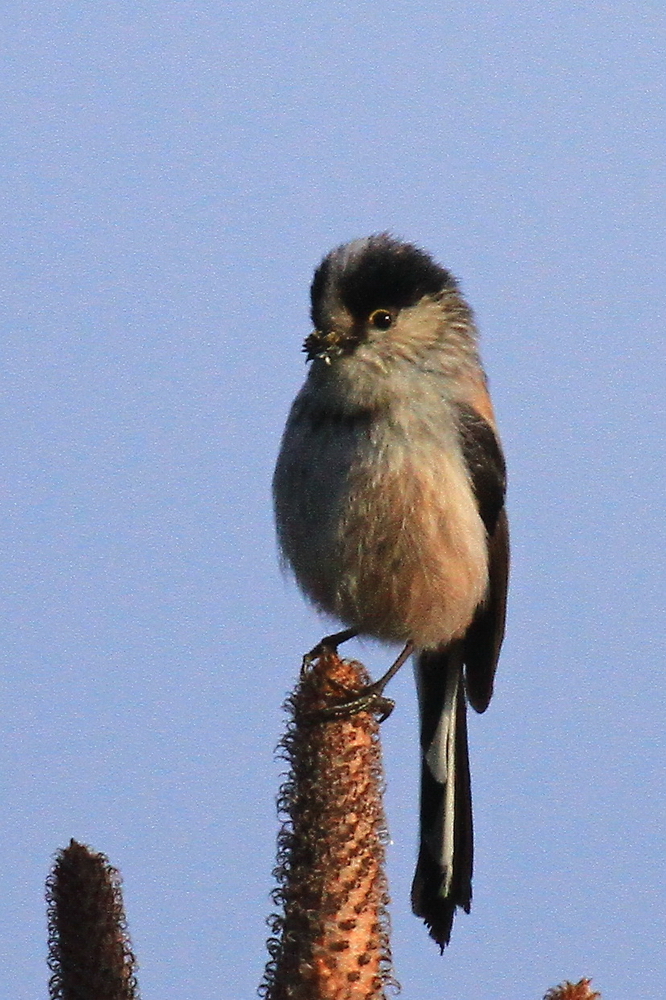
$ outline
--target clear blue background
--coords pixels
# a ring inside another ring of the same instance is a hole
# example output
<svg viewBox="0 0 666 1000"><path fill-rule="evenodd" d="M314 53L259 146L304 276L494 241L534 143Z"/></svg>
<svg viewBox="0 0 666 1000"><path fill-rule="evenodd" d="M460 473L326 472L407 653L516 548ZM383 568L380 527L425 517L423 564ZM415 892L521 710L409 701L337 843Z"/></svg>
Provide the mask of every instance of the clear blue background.
<svg viewBox="0 0 666 1000"><path fill-rule="evenodd" d="M664 589L666 14L663 2L442 2L435 4L284 0L273 13L264 2L6 2L0 14L2 245L0 285L1 533L0 989L15 1000L46 996L44 884L53 853L73 836L108 854L125 878L125 899L144 997L232 1000L253 995L262 975L276 828L274 803L281 767L273 752L285 720L280 706L296 677L300 656L326 629L277 569L269 492L271 472L286 412L305 372L300 346L309 329L307 291L313 267L329 248L351 238L386 229L424 245L457 274L477 316L508 459L514 559L508 635L493 704L471 727L477 846L473 914L457 918L451 947L442 959L408 907L416 840L417 749L414 686L408 669L392 685L399 706L383 728L395 969L406 998L536 999L560 979L591 975L606 1000L665 996ZM353 646L376 675L393 651Z"/></svg>

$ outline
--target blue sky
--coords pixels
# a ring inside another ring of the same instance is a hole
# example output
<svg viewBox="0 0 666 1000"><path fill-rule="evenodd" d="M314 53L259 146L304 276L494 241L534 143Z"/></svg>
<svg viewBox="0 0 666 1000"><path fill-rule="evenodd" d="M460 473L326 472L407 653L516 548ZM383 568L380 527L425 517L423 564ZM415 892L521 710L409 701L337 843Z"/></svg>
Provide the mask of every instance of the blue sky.
<svg viewBox="0 0 666 1000"><path fill-rule="evenodd" d="M408 906L416 839L418 749L413 681L407 669L392 685L398 708L383 728L395 970L405 997L537 998L558 980L590 975L606 1000L663 995L666 987L664 873L664 413L666 11L660 2L308 3L285 0L276 12L250 2L6 2L0 15L2 246L0 250L1 669L0 862L0 985L15 1000L46 996L44 882L53 852L73 836L108 854L124 875L126 904L144 997L232 1000L253 994L262 976L276 829L274 800L282 766L273 755L301 655L327 629L278 570L268 491L286 410L305 373L300 346L309 329L308 287L313 267L328 248L383 229L422 244L457 275L476 313L509 465L514 560L508 633L493 704L470 728L477 843L473 913L457 918L451 946L442 959ZM350 648L378 675L393 651L367 644Z"/></svg>

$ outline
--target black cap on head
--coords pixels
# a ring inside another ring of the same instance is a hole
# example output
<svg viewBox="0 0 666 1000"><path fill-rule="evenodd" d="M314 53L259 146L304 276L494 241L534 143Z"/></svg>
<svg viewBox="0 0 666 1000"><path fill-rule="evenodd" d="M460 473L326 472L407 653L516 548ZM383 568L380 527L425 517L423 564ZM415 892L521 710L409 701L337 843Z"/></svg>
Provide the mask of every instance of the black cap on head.
<svg viewBox="0 0 666 1000"><path fill-rule="evenodd" d="M411 244L402 242L386 234L379 234L341 246L327 255L315 272L311 288L312 320L317 328L325 324L325 313L334 297L357 319L365 319L375 308L399 309L414 305L426 294L434 295L446 289L456 289L456 283L451 274L435 262L426 252Z"/></svg>

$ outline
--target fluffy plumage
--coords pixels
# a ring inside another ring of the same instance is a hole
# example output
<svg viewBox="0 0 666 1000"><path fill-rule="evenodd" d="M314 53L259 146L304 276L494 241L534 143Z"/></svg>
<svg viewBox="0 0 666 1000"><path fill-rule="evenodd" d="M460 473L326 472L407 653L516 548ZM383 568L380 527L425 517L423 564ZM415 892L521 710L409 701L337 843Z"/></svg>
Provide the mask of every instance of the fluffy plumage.
<svg viewBox="0 0 666 1000"><path fill-rule="evenodd" d="M281 551L305 594L322 610L362 633L391 642L414 642L421 722L422 769L420 850L412 895L412 906L442 948L448 941L456 908L470 909L472 868L472 822L466 723L466 697L479 712L488 707L504 628L508 563L508 529L504 510L505 470L471 314L451 274L420 249L382 233L333 250L316 270L311 290L314 330L304 344L312 366L288 418L274 477L276 524Z"/></svg>

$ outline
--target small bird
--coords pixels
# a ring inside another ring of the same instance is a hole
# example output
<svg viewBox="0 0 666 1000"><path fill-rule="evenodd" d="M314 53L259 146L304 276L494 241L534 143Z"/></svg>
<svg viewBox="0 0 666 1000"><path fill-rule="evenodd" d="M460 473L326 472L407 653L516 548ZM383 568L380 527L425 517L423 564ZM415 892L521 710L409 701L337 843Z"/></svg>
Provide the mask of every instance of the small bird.
<svg viewBox="0 0 666 1000"><path fill-rule="evenodd" d="M421 720L420 853L412 888L412 906L442 950L448 944L456 907L469 912L472 895L473 842L466 704L483 713L489 704L504 631L509 558L505 464L478 349L474 318L452 275L423 250L384 233L353 241L330 252L316 269L311 288L311 313L314 329L303 346L311 366L287 420L273 481L276 528L280 550L305 595L322 611L342 621L347 630L329 638L332 645L358 634L404 645L403 653L372 691L378 691L413 650Z"/></svg>

